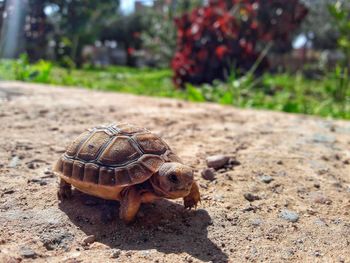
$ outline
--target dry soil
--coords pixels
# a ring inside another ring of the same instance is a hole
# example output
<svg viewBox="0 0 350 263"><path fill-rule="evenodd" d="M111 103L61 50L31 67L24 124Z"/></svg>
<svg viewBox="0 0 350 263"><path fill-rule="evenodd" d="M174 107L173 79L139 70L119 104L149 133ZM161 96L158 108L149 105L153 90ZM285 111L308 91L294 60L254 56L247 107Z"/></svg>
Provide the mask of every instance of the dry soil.
<svg viewBox="0 0 350 263"><path fill-rule="evenodd" d="M243 110L211 104L197 104L168 99L149 98L140 96L9 82L0 82L0 262L214 262L350 262L350 122L335 121L306 116L263 111ZM72 139L87 128L103 123L125 121L146 127L162 136L184 161L195 168L203 200L196 211L188 211L183 208L181 201L161 201L154 204L143 205L134 224L127 226L117 218L119 206L117 202L106 201L90 197L76 191L72 200L60 203L56 195L58 181L52 170L52 166ZM236 160L234 165L215 171L215 180L209 181L201 178L201 172L206 166L206 157L217 154L225 154Z"/></svg>

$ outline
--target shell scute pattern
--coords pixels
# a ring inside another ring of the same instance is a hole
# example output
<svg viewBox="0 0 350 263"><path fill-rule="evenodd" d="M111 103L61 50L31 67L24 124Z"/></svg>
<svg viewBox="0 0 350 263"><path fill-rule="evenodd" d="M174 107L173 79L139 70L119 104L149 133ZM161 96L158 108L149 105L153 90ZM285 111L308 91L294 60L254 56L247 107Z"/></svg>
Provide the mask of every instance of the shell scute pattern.
<svg viewBox="0 0 350 263"><path fill-rule="evenodd" d="M139 127L126 123L122 124L120 124L116 126L120 133L128 135L134 134L136 133L147 132L147 130L143 128Z"/></svg>
<svg viewBox="0 0 350 263"><path fill-rule="evenodd" d="M132 140L128 137L124 136L116 136L109 144L105 150L102 153L99 159L100 162L105 165L117 165L115 164L123 165L131 162L137 159L141 156L142 152L138 151Z"/></svg>
<svg viewBox="0 0 350 263"><path fill-rule="evenodd" d="M67 147L66 152L67 155L71 156L75 156L80 147L81 144L90 136L91 132L89 131L85 131L73 140L71 144Z"/></svg>
<svg viewBox="0 0 350 263"><path fill-rule="evenodd" d="M106 132L102 131L96 131L83 143L77 155L78 158L86 161L90 161L95 160L98 156L99 153L102 148L110 139L110 137Z"/></svg>
<svg viewBox="0 0 350 263"><path fill-rule="evenodd" d="M79 180L83 180L84 178L84 163L80 161L76 160L73 163L72 179L73 178Z"/></svg>
<svg viewBox="0 0 350 263"><path fill-rule="evenodd" d="M83 181L86 182L93 183L97 184L99 179L99 165L92 163L86 163L85 165L84 172L84 176Z"/></svg>
<svg viewBox="0 0 350 263"><path fill-rule="evenodd" d="M151 133L144 133L142 134L136 134L134 137L137 142L140 146L144 153L161 154L165 153L165 152L168 148L166 144L157 136Z"/></svg>
<svg viewBox="0 0 350 263"><path fill-rule="evenodd" d="M55 170L61 173L65 176L84 182L110 186L125 186L140 183L146 180L154 174L165 161L165 156L170 149L167 144L157 136L145 129L128 124L117 125L113 124L108 126L99 126L81 134L69 145L66 152L57 163Z"/></svg>

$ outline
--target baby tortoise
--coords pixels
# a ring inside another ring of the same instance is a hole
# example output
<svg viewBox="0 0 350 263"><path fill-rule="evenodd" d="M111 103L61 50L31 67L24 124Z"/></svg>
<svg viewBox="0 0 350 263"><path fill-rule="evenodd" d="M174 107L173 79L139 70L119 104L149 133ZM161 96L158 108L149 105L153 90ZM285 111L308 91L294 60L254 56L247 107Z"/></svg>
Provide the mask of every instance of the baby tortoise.
<svg viewBox="0 0 350 263"><path fill-rule="evenodd" d="M59 174L60 182L58 197L62 200L71 196L71 185L84 193L105 199L120 201L120 218L127 223L133 221L142 203L149 203L161 198L174 199L183 197L185 209L195 207L200 200L199 188L193 177L193 169L183 164L181 160L161 138L147 130L130 124L110 124L89 129L78 136L69 146L57 162L54 170Z"/></svg>

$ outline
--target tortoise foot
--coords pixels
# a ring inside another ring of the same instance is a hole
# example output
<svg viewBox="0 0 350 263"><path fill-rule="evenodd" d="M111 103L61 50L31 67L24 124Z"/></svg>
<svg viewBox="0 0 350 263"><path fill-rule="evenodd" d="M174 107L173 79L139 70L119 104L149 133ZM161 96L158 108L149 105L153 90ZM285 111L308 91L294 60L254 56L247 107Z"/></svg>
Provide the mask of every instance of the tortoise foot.
<svg viewBox="0 0 350 263"><path fill-rule="evenodd" d="M191 191L190 191L189 195L184 197L184 207L187 209L196 208L198 203L199 201L200 203L200 195L198 187L198 185L194 182L192 185Z"/></svg>
<svg viewBox="0 0 350 263"><path fill-rule="evenodd" d="M57 193L58 198L62 201L62 200L69 199L72 197L72 192L71 185L62 180L61 179L59 189Z"/></svg>

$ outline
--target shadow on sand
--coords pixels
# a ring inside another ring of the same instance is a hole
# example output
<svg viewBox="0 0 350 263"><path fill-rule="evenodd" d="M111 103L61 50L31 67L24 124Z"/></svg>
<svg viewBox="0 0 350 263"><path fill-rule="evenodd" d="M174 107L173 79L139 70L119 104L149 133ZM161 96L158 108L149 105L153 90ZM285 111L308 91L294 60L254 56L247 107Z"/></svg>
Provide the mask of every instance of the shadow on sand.
<svg viewBox="0 0 350 263"><path fill-rule="evenodd" d="M161 200L155 204L143 204L134 223L128 226L123 223L118 217L119 206L118 202L102 200L74 191L72 199L60 203L59 208L68 215L71 221L83 231L87 235L95 235L97 241L107 245L112 248L117 248L123 250L141 250L154 249L167 254L171 253L178 254L184 252L202 261L227 262L229 257L215 244L207 237L208 232L207 227L212 224L211 218L206 211L201 209L194 211L185 210L182 205L165 200Z"/></svg>

